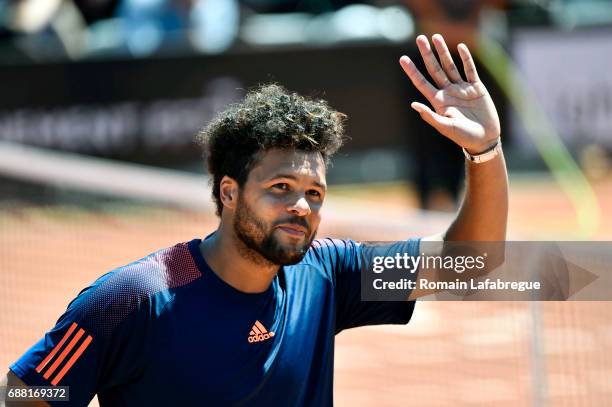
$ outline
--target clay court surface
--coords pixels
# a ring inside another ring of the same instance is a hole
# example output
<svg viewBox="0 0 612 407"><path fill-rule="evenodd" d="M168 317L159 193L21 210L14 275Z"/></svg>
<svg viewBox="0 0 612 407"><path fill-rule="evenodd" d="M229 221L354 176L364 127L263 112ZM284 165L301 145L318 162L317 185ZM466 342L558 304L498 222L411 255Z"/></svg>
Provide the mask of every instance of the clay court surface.
<svg viewBox="0 0 612 407"><path fill-rule="evenodd" d="M339 406L604 406L612 404L612 302L562 302L539 303L515 302L418 302L412 322L407 326L368 327L345 331L336 338L335 402ZM94 212L68 207L43 208L12 205L0 209L0 366L6 367L51 327L73 297L100 274L141 257L159 248L207 234L217 224L213 214L162 209L116 206ZM410 189L399 185L334 187L319 236L349 237L366 240L388 240L439 232L451 220L448 214L421 214L413 209L416 201ZM518 178L511 182L510 237L516 240L570 240L576 237L576 218L571 203L551 180ZM605 215L612 212L612 181L594 184L602 212L601 224L592 239L612 240L612 218Z"/></svg>

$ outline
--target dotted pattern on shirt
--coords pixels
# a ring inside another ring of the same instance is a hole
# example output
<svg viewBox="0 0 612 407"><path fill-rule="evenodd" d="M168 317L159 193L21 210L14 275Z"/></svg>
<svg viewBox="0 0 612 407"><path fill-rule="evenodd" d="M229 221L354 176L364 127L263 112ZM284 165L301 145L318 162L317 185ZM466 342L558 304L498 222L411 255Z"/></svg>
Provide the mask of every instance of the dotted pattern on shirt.
<svg viewBox="0 0 612 407"><path fill-rule="evenodd" d="M186 285L202 276L190 253L187 243L181 243L172 247L158 251L138 261L112 271L113 275L93 288L94 291L87 295L78 305L79 309L78 313L80 318L89 322L91 328L105 336L110 336L115 327L134 311L147 305L151 296L162 291Z"/></svg>

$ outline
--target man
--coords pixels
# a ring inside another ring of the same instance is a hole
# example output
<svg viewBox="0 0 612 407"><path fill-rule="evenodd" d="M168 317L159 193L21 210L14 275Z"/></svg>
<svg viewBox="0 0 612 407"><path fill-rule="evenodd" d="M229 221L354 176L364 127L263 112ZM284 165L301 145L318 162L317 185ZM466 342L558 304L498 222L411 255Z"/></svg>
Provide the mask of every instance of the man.
<svg viewBox="0 0 612 407"><path fill-rule="evenodd" d="M204 240L196 239L157 252L104 275L80 293L50 332L10 367L7 378L9 386L69 386L70 402L55 405L86 405L96 393L102 405L276 405L319 406L332 404L334 335L346 328L375 324L408 323L415 302L361 302L360 297L360 269L365 246L350 240L314 240L326 191L325 164L342 143L344 115L333 110L323 101L311 101L271 84L248 94L244 101L222 112L198 137L205 144L220 223L218 229ZM441 62L437 62L426 36L417 37L418 46L437 88L427 81L407 56L399 62L413 83L429 101L435 110L417 102L411 105L426 122L465 149L467 158L467 189L462 208L446 232L431 240L504 240L508 206L506 170L499 142L499 121L492 101L477 74L467 46L458 46L467 79L463 80L441 36L432 37ZM420 250L418 238L395 243L396 249L414 255Z"/></svg>

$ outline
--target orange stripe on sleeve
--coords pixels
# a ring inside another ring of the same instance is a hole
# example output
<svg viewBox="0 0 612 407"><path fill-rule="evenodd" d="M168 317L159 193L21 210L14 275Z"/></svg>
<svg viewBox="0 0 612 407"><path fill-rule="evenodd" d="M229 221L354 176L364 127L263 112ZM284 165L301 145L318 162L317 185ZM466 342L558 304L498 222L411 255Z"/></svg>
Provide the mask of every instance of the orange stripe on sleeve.
<svg viewBox="0 0 612 407"><path fill-rule="evenodd" d="M56 370L60 363L61 363L83 335L84 331L81 327L73 338L52 365L48 369L43 376L46 379L48 379L52 373Z"/></svg>
<svg viewBox="0 0 612 407"><path fill-rule="evenodd" d="M263 333L266 333L267 331L267 330L257 319L255 323L255 324L259 330Z"/></svg>
<svg viewBox="0 0 612 407"><path fill-rule="evenodd" d="M76 351L54 378L51 382L52 386L56 386L59 382L70 369L82 354L92 341L93 337L89 334L85 340L84 340Z"/></svg>
<svg viewBox="0 0 612 407"><path fill-rule="evenodd" d="M52 350L48 355L36 368L36 372L40 373L49 362L55 355L63 345L66 341L72 334L78 325L74 321L60 341Z"/></svg>

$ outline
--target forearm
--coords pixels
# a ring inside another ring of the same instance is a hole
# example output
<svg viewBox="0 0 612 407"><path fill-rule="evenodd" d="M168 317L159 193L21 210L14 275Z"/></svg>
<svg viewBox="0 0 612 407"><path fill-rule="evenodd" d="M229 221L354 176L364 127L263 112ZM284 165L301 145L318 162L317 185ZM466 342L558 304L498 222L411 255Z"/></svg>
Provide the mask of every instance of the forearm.
<svg viewBox="0 0 612 407"><path fill-rule="evenodd" d="M466 192L460 209L456 218L444 235L444 241L503 241L506 237L508 210L508 177L503 152L488 162L476 164L466 160Z"/></svg>

